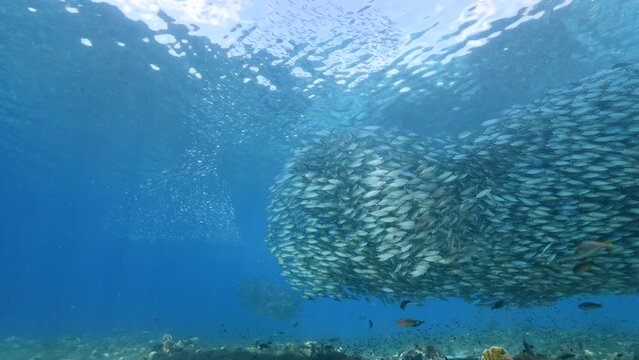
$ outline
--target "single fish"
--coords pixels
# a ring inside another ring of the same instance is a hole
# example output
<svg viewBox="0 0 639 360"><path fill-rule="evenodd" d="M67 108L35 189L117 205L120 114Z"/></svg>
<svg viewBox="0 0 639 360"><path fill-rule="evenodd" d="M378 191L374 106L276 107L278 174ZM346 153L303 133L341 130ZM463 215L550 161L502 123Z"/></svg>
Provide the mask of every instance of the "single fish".
<svg viewBox="0 0 639 360"><path fill-rule="evenodd" d="M405 318L396 321L397 326L402 327L416 327L424 323L424 321L409 319L410 318Z"/></svg>
<svg viewBox="0 0 639 360"><path fill-rule="evenodd" d="M411 302L409 299L408 299L401 301L400 305L400 309L405 309L407 305Z"/></svg>
<svg viewBox="0 0 639 360"><path fill-rule="evenodd" d="M575 250L575 254L580 258L586 257L590 256L595 253L600 249L613 246L613 243L610 239L605 241L598 242L592 241L586 241L580 244Z"/></svg>
<svg viewBox="0 0 639 360"><path fill-rule="evenodd" d="M568 359L573 358L577 355L569 353L568 353L561 355L557 358L563 360L564 360Z"/></svg>
<svg viewBox="0 0 639 360"><path fill-rule="evenodd" d="M626 68L632 66L632 64L628 63L618 63L616 64L615 64L610 68L615 69L621 69Z"/></svg>
<svg viewBox="0 0 639 360"><path fill-rule="evenodd" d="M261 340L256 340L255 345L258 350L265 350L270 348L272 343L270 342L272 341L265 342L259 341Z"/></svg>
<svg viewBox="0 0 639 360"><path fill-rule="evenodd" d="M602 304L598 303L588 302L584 302L578 305L578 306L580 309L588 311L589 310L594 310L602 308Z"/></svg>
<svg viewBox="0 0 639 360"><path fill-rule="evenodd" d="M372 320L368 319L369 327L370 328L374 327L373 326L373 324Z"/></svg>
<svg viewBox="0 0 639 360"><path fill-rule="evenodd" d="M579 274L587 271L591 269L594 265L594 261L590 260L591 261L582 262L578 264L573 267L572 272L575 274Z"/></svg>
<svg viewBox="0 0 639 360"><path fill-rule="evenodd" d="M523 342L523 349L522 353L530 355L534 355L534 351L533 350L534 346L533 345L529 343L524 339Z"/></svg>
<svg viewBox="0 0 639 360"><path fill-rule="evenodd" d="M499 309L505 306L505 301L503 300L499 300L492 305L491 310L495 309Z"/></svg>

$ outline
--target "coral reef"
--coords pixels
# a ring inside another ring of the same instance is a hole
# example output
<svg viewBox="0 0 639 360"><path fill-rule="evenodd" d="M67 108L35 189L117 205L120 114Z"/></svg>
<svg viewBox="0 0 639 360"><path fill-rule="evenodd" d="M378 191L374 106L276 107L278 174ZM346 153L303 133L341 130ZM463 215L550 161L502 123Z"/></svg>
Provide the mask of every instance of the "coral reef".
<svg viewBox="0 0 639 360"><path fill-rule="evenodd" d="M246 359L257 360L359 360L360 358L346 354L342 349L336 348L332 345L319 343L314 341L308 341L300 345L289 343L277 347L271 343L258 340L251 346L244 348L209 348L190 343L179 341L175 342L171 335L165 334L162 339L146 357L145 360L242 360Z"/></svg>
<svg viewBox="0 0 639 360"><path fill-rule="evenodd" d="M525 341L523 343L523 348L521 352L513 357L502 347L491 347L483 351L481 360L547 360L551 358L540 354L535 353L533 350L533 346Z"/></svg>
<svg viewBox="0 0 639 360"><path fill-rule="evenodd" d="M498 347L491 347L488 349L484 350L481 360L513 360L513 359L504 348Z"/></svg>
<svg viewBox="0 0 639 360"><path fill-rule="evenodd" d="M399 360L446 360L447 358L432 346L427 346L423 347L418 345L415 349L408 350L403 352L399 355Z"/></svg>
<svg viewBox="0 0 639 360"><path fill-rule="evenodd" d="M504 349L516 349L522 338L526 339L518 355L512 354L513 360L638 360L637 332L615 331L596 333L589 331L566 331L558 332L529 330L524 333L512 330L500 330L455 335L442 333L405 335L391 338L387 336L358 339L330 339L323 341L294 342L290 339L275 339L233 342L217 340L215 344L201 341L196 337L180 339L168 334L148 332L138 333L118 333L111 336L64 336L57 339L23 339L12 336L0 340L0 359L61 359L76 360L95 359L142 360L357 360L479 360L486 345L497 343L504 347L487 349L484 359L510 359Z"/></svg>

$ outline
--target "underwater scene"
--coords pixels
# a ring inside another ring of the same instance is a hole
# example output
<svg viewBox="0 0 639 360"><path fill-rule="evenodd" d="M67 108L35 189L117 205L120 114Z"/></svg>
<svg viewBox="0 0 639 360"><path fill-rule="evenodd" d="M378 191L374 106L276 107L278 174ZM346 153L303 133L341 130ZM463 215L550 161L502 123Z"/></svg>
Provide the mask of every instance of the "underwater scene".
<svg viewBox="0 0 639 360"><path fill-rule="evenodd" d="M639 360L639 0L0 0L0 360L288 360L455 360Z"/></svg>

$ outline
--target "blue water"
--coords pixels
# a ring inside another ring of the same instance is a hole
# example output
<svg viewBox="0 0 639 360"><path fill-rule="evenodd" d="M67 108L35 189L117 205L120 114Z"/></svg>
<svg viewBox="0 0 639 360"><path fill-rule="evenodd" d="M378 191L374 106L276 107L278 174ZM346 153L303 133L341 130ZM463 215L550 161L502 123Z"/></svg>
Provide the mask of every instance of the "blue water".
<svg viewBox="0 0 639 360"><path fill-rule="evenodd" d="M166 31L122 13L127 2L29 0L1 2L0 16L0 336L36 337L80 333L107 334L115 329L135 331L150 330L222 340L253 339L281 331L293 338L362 337L397 333L394 321L406 315L428 321L422 331L461 330L480 327L635 328L639 325L638 296L572 298L547 308L493 311L455 299L433 300L403 312L397 306L365 301L305 300L300 316L276 321L248 311L237 297L237 284L244 279L266 279L286 284L264 242L269 188L296 146L321 131L342 127L377 124L431 136L453 134L469 129L514 104L526 104L549 90L620 62L636 62L639 55L638 3L630 1L576 1L554 10L562 1L523 2L512 12L496 10L490 29L475 28L477 21L453 21L474 2L458 0L438 11L407 2L397 9L387 2L350 1L340 5L310 1L296 4L247 5L209 33L197 30L168 8L159 14L169 23ZM171 33L177 40L186 40L173 56L154 36ZM585 313L575 306L585 300L605 303L603 310ZM510 30L509 25L531 14L540 14ZM468 38L458 38L468 28L474 29ZM269 80L267 85L258 83L258 74ZM308 77L293 75L298 66ZM373 320L372 329L359 316Z"/></svg>

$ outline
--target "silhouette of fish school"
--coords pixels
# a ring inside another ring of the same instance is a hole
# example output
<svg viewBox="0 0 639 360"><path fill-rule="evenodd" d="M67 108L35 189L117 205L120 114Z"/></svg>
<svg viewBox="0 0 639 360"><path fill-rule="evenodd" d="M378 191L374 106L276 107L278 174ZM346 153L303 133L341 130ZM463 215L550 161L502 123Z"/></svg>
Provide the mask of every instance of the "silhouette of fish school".
<svg viewBox="0 0 639 360"><path fill-rule="evenodd" d="M415 304L431 298L461 297L472 303L489 306L501 298L509 308L547 305L574 295L635 293L639 285L639 243L633 240L639 235L635 222L639 213L639 192L635 190L639 171L639 65L628 65L607 69L574 82L565 88L547 91L542 98L530 104L508 108L499 117L485 121L478 128L442 140L373 126L322 133L300 145L271 188L266 243L281 265L283 275L308 298L357 299L374 295L387 304L410 298ZM589 270L587 265L574 266L595 257L596 267Z"/></svg>

